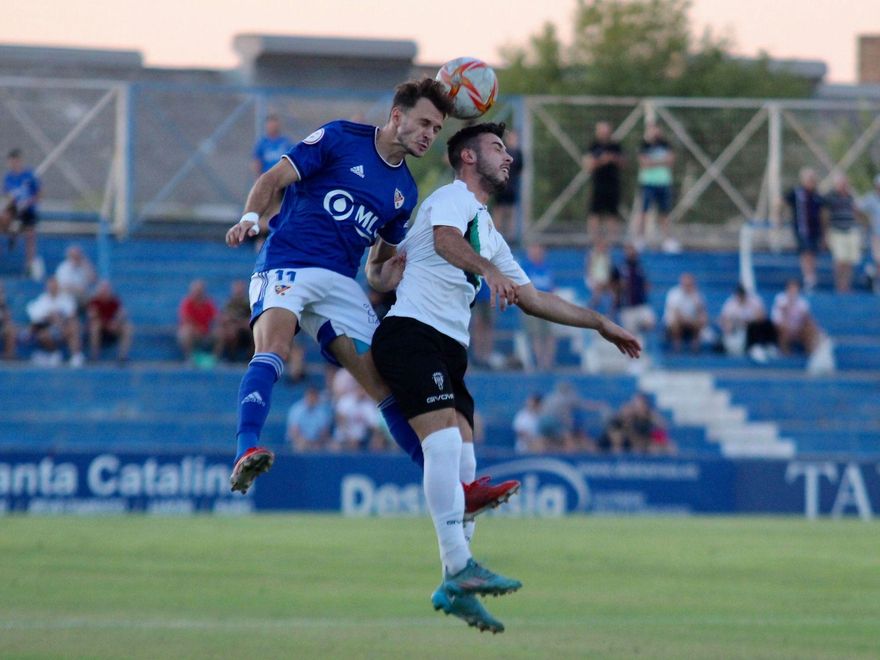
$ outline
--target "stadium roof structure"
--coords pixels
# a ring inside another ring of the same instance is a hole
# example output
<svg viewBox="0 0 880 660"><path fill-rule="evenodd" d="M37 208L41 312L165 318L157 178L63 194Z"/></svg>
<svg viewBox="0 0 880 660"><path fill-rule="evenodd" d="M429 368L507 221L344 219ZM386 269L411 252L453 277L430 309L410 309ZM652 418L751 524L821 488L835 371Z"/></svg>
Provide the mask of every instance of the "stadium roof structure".
<svg viewBox="0 0 880 660"><path fill-rule="evenodd" d="M401 60L412 61L418 52L416 42L409 40L390 40L332 37L318 37L253 34L240 34L235 36L233 44L235 49L243 59L252 60L262 56L273 55L343 58L359 58Z"/></svg>
<svg viewBox="0 0 880 660"><path fill-rule="evenodd" d="M0 44L0 75L54 77L78 77L89 71L94 75L126 78L143 68L143 57L139 51L127 50L93 49L64 47L11 45Z"/></svg>
<svg viewBox="0 0 880 660"><path fill-rule="evenodd" d="M234 39L233 45L241 60L239 71L245 83L262 86L293 87L308 89L342 89L356 91L388 91L401 81L410 78L417 49L416 42L409 40L392 40L252 34L239 34Z"/></svg>

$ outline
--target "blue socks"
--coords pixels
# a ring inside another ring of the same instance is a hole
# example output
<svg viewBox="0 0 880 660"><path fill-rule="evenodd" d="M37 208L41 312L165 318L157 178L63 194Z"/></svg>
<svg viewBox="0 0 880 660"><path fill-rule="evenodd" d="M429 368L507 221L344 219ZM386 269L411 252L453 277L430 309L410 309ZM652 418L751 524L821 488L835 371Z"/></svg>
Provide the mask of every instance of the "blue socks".
<svg viewBox="0 0 880 660"><path fill-rule="evenodd" d="M424 469L424 457L420 440L401 411L394 397L391 395L378 404L379 410L394 440L399 446L420 468Z"/></svg>
<svg viewBox="0 0 880 660"><path fill-rule="evenodd" d="M279 355L272 353L256 353L250 362L239 389L239 406L236 462L247 449L258 445L260 434L268 416L271 400L271 394L274 384L283 373L284 363Z"/></svg>

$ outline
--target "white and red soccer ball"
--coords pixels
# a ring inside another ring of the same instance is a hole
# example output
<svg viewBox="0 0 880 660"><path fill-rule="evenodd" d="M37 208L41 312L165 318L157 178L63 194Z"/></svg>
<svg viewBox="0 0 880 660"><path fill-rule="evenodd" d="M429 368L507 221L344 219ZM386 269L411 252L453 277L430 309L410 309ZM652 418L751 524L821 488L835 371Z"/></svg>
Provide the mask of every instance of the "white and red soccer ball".
<svg viewBox="0 0 880 660"><path fill-rule="evenodd" d="M474 119L483 115L493 106L498 93L498 82L494 70L483 61L472 57L459 57L444 64L434 78L445 86L454 103L453 116L460 119Z"/></svg>

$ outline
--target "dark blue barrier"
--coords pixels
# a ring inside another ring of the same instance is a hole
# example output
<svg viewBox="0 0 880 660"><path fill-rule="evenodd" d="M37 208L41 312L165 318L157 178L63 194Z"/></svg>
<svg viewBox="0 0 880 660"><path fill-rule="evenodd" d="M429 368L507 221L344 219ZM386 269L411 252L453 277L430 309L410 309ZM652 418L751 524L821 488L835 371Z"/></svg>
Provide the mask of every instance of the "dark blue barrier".
<svg viewBox="0 0 880 660"><path fill-rule="evenodd" d="M351 516L424 515L426 511L418 469L403 456L351 455L279 456L273 470L259 480L248 496L232 495L228 489L230 458L222 455L64 454L11 453L0 456L0 512L57 513L109 513L132 512L165 513L240 513L254 511L303 510L338 512ZM880 506L880 462L843 462L834 460L786 461L656 458L605 458L593 456L534 456L482 462L479 470L496 478L519 478L524 485L520 494L491 515L553 517L571 513L610 514L782 514L816 516L859 516L869 519Z"/></svg>

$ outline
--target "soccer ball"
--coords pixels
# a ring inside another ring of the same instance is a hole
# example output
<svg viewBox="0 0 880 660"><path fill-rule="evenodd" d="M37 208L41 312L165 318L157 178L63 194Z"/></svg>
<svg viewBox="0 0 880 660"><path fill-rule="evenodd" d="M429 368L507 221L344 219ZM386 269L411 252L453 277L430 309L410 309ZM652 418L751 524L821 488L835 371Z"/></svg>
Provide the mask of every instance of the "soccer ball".
<svg viewBox="0 0 880 660"><path fill-rule="evenodd" d="M443 84L455 104L451 115L460 119L474 119L486 113L494 104L498 91L498 84L496 75L492 68L482 61L472 57L460 57L444 64L437 73L436 80Z"/></svg>

